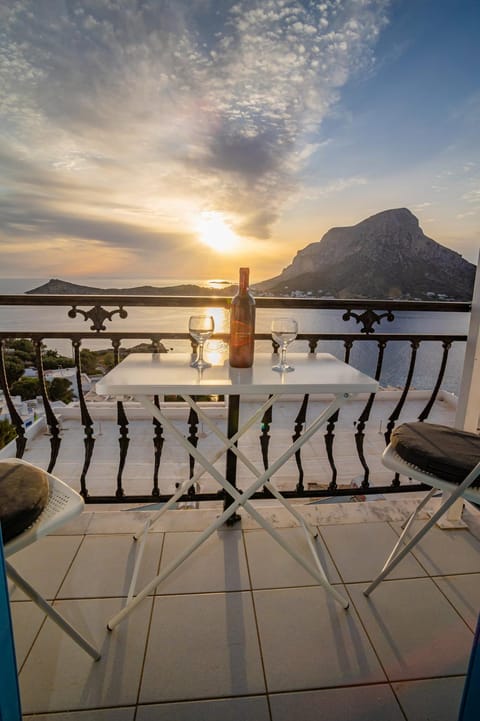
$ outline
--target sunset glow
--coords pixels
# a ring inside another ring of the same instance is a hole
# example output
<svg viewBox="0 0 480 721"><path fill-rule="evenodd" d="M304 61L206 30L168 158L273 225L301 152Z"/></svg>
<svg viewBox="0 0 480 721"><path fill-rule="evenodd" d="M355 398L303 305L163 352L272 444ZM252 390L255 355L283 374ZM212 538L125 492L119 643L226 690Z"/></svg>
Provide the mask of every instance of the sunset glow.
<svg viewBox="0 0 480 721"><path fill-rule="evenodd" d="M254 282L277 275L303 247L320 240L330 227L351 225L388 208L408 207L417 217L425 233L476 263L480 222L480 154L478 132L480 121L479 0L361 0L211 0L202 3L189 0L90 0L86 2L39 2L35 0L12 0L0 4L0 77L0 276L9 277L55 276L69 278L89 272L102 276L196 278L200 275L236 278L239 266L249 264Z"/></svg>
<svg viewBox="0 0 480 721"><path fill-rule="evenodd" d="M220 253L231 253L237 249L239 240L220 213L212 212L204 212L198 224L198 232L201 242Z"/></svg>

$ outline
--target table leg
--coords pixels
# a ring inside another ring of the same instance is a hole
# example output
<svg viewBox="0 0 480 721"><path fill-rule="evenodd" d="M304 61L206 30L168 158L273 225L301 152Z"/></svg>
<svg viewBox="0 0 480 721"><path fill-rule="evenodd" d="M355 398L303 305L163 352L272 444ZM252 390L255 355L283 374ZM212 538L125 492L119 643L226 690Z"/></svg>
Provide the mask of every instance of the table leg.
<svg viewBox="0 0 480 721"><path fill-rule="evenodd" d="M228 409L227 434L228 440L232 438L238 433L239 420L240 398L238 395L230 395L228 398ZM227 449L226 456L226 469L225 476L228 482L235 488L237 487L236 482L237 456L231 446ZM227 521L227 525L231 526L240 521L241 517L238 513L233 513ZM233 498L224 490L224 511L233 503ZM237 441L233 444L237 447Z"/></svg>
<svg viewBox="0 0 480 721"><path fill-rule="evenodd" d="M226 491L230 493L232 501L227 509L201 534L197 540L135 596L125 607L108 622L108 628L111 630L126 616L154 589L193 552L241 506L272 536L274 540L317 580L319 584L337 600L344 608L348 608L348 603L329 582L311 539L309 543L317 568L308 563L297 551L286 542L282 535L251 506L248 499L263 485L269 481L271 475L289 459L307 439L312 436L325 421L334 412L348 399L350 394L343 394L343 396L336 396L329 405L306 430L302 437L298 438L262 475L255 469L256 480L247 491L241 493L228 482L196 447L191 446L180 431L166 418L162 416L161 412L145 395L140 399L145 408L152 411L155 416L159 416L178 439L181 444L190 450L195 459L207 469ZM219 432L227 442L227 448L231 447L232 439L227 439ZM250 466L250 462L245 456L241 459ZM244 428L248 428L253 422L251 418ZM287 508L290 504L284 498L283 501ZM195 401L189 397L189 401L195 406ZM236 446L235 453L240 454Z"/></svg>

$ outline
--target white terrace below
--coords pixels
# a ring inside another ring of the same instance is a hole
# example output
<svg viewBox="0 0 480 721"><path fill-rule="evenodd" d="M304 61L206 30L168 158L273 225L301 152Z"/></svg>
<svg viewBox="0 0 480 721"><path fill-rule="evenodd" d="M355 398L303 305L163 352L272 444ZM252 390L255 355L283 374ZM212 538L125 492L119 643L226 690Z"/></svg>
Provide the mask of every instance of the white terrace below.
<svg viewBox="0 0 480 721"><path fill-rule="evenodd" d="M92 419L95 444L92 460L87 476L87 484L90 495L114 495L119 456L119 427L116 421L116 404L98 397L87 405ZM123 486L127 494L150 494L152 489L153 465L153 432L152 420L138 403L126 400L124 406L129 421L128 432L130 443L123 475ZM355 445L355 426L368 398L360 396L342 408L334 430L334 458L338 473L337 485L360 485L364 474ZM385 446L384 435L388 418L398 402L400 391L378 391L365 430L365 456L371 472L370 483L374 485L389 485L393 474L382 466L380 458ZM80 410L77 403L61 409L60 418L62 439L54 473L77 490L84 460L84 432L80 420ZM273 460L290 444L298 411L302 401L302 397L287 396L274 405L270 434L269 458ZM160 464L159 483L161 493L173 493L176 484L188 478L189 462L187 453L164 428L164 442ZM321 430L301 448L305 489L313 489L329 484L332 475ZM50 441L43 418L28 433L29 439L24 456L25 460L46 468L50 458ZM452 425L455 419L456 398L441 390L428 418L432 422ZM424 408L430 396L429 391L412 391L397 423L415 420ZM248 430L239 445L254 463L261 467L260 423ZM299 474L293 457L272 479L280 490L294 489ZM220 446L217 438L201 421L198 427L199 447L212 457ZM189 410L185 403L171 403L167 414L183 432L188 435L187 419ZM202 404L220 428L225 429L227 409L224 403ZM316 417L330 399L311 396L306 420ZM263 402L264 398L255 401L242 401L240 422ZM206 473L201 480L201 491L218 491L218 484ZM239 463L237 468L239 487L249 472ZM14 455L16 447L12 444L0 456ZM223 472L226 461L222 457L216 465Z"/></svg>

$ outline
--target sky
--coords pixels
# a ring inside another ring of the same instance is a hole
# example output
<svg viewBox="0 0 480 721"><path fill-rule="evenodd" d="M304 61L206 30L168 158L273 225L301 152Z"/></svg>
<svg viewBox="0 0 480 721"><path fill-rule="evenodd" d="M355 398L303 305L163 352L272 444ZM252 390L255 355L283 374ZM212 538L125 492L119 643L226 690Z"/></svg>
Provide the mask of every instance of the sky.
<svg viewBox="0 0 480 721"><path fill-rule="evenodd" d="M477 263L480 244L480 42L480 2L471 0L0 0L0 277L57 277L68 280L83 277L236 279L239 266L249 265L253 283L277 275L305 245L319 241L330 227L351 225L388 208L407 207L416 215L426 235Z"/></svg>

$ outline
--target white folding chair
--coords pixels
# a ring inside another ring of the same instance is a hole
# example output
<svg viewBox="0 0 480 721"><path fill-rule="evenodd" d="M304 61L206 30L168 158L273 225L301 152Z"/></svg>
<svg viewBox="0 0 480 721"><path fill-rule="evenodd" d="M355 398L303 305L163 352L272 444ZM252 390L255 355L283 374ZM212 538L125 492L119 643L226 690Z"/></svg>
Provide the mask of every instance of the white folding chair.
<svg viewBox="0 0 480 721"><path fill-rule="evenodd" d="M402 425L393 433L391 441L383 453L382 461L386 467L398 473L417 480L431 488L402 527L403 531L379 574L363 592L367 597L376 587L414 547L460 497L476 504L480 504L480 436L439 425L416 422ZM447 492L438 509L421 529L401 548L408 530L420 511L438 490ZM405 458L415 459L415 464Z"/></svg>
<svg viewBox="0 0 480 721"><path fill-rule="evenodd" d="M9 557L57 529L82 512L84 505L83 499L76 491L54 476L46 473L49 485L49 495L47 504L35 521L25 530L5 543L4 550L5 559ZM99 652L44 599L19 573L9 562L5 560L6 572L11 581L17 586L81 647L96 661L100 658ZM20 463L31 467L31 464L17 458L15 463Z"/></svg>

